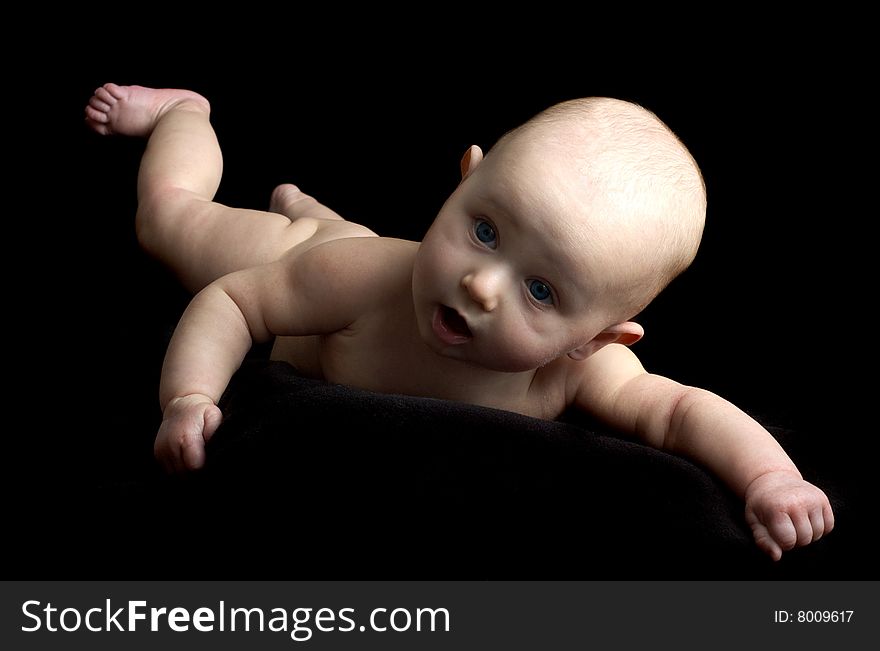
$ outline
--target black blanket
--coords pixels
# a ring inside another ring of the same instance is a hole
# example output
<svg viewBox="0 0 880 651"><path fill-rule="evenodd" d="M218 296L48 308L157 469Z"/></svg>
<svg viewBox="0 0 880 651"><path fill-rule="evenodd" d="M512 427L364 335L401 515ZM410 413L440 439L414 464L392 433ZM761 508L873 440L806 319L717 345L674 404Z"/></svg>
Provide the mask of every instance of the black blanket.
<svg viewBox="0 0 880 651"><path fill-rule="evenodd" d="M154 563L160 572L184 565L195 575L214 576L219 565L227 576L276 578L280 576L444 578L696 578L860 578L854 493L845 478L816 474L823 455L794 432L770 427L808 477L828 492L840 522L839 530L816 544L790 553L775 564L758 551L744 522L742 503L707 472L687 461L617 437L580 418L554 423L501 411L439 400L377 394L302 378L287 364L250 360L236 376L222 403L226 419L208 446L208 464L203 471L187 477L103 486L101 497L119 514L107 533L120 539L119 555L136 552L138 567ZM93 551L106 561L108 546Z"/></svg>

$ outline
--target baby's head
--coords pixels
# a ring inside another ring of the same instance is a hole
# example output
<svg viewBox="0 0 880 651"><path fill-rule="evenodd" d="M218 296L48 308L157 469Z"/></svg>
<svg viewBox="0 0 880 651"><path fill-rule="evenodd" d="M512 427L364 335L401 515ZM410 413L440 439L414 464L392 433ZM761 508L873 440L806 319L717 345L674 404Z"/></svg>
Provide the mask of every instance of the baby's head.
<svg viewBox="0 0 880 651"><path fill-rule="evenodd" d="M607 98L587 98L557 104L501 138L484 159L478 147L469 148L462 162L462 182L446 202L421 245L414 273L414 296L422 337L440 353L500 370L515 371L538 367L564 354L580 360L611 342L632 343L641 337L641 327L629 321L693 261L701 238L706 208L705 188L697 165L678 138L652 113L631 103Z"/></svg>

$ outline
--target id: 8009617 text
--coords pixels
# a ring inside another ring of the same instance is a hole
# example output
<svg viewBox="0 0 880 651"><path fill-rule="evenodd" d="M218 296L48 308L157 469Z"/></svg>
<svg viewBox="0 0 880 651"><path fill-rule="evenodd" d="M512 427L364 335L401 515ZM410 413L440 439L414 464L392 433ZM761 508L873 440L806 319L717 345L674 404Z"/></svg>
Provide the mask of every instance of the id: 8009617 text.
<svg viewBox="0 0 880 651"><path fill-rule="evenodd" d="M853 610L801 610L797 611L775 610L773 617L774 623L851 623L854 612Z"/></svg>

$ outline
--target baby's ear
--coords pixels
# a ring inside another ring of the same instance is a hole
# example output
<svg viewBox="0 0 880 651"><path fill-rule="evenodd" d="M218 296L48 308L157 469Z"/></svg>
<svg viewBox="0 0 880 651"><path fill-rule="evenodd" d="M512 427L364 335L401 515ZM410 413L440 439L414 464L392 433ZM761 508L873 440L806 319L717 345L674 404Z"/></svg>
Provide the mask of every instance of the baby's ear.
<svg viewBox="0 0 880 651"><path fill-rule="evenodd" d="M627 321L611 326L600 333L592 340L586 344L569 352L568 355L572 360L581 360L585 359L607 345L613 343L618 343L629 346L637 342L643 337L644 333L643 327L634 322Z"/></svg>
<svg viewBox="0 0 880 651"><path fill-rule="evenodd" d="M480 147L472 144L467 150L461 160L460 165L462 180L463 181L472 173L483 159L483 153Z"/></svg>

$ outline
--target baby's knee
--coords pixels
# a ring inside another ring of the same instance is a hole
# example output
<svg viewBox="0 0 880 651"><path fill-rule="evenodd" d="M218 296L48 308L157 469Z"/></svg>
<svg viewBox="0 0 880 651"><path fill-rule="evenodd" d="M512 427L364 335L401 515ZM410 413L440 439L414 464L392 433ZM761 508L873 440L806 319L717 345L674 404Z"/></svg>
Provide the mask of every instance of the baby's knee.
<svg viewBox="0 0 880 651"><path fill-rule="evenodd" d="M165 244L176 237L175 231L180 228L185 214L189 212L189 219L193 219L197 204L204 203L191 191L171 186L156 186L140 194L135 221L135 229L138 242L149 254L160 255Z"/></svg>

